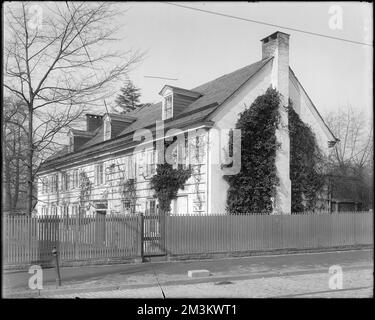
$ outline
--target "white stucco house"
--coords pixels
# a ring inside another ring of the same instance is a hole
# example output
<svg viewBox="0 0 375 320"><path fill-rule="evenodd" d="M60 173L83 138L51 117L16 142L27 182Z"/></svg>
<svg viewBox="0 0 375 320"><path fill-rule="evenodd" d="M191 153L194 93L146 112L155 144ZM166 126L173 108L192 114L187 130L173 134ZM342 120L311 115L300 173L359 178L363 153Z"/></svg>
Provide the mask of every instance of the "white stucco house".
<svg viewBox="0 0 375 320"><path fill-rule="evenodd" d="M97 115L87 114L87 128L69 131L70 142L68 146L46 161L39 172L38 191L39 201L37 205L38 214L76 214L84 201L84 213L126 214L140 212L152 213L156 211L157 205L153 190L150 186L150 177L155 173L157 161L153 143L146 143L136 137L151 135L153 142L160 141L165 136L181 135L196 132L196 136L192 135L188 140L197 147L190 163L194 171L183 189L179 190L177 199L172 201L171 214L205 214L225 212L228 185L223 177L225 173L220 161L221 153L227 146L227 134L217 134L235 127L240 113L271 86L277 89L282 95L282 105L287 105L289 99L302 120L312 128L322 151L327 154L338 139L333 134L326 124L289 65L289 35L281 32L276 32L261 40L262 57L259 61L192 89L179 88L165 85L160 92L162 102L145 106L124 115L111 114ZM276 162L280 183L278 190L278 207L282 213L290 213L291 201L291 186L289 176L289 135L286 129L281 129L276 133L282 148L277 153ZM80 178L83 171L92 185L83 199ZM288 117L285 109L280 105L281 121L287 127ZM158 130L164 125L163 134Z"/></svg>

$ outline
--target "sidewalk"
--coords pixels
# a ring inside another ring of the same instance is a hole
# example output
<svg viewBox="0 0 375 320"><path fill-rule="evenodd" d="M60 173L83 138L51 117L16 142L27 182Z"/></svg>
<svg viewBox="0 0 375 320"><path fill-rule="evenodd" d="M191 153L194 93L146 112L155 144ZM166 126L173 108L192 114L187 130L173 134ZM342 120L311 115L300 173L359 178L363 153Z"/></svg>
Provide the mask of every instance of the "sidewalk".
<svg viewBox="0 0 375 320"><path fill-rule="evenodd" d="M355 251L349 251L267 256L232 258L216 260L169 262L158 262L140 264L65 268L61 269L62 287L56 290L54 270L50 269L44 271L43 289L39 292L28 290L27 285L30 275L25 272L16 272L3 275L3 282L5 286L3 293L3 297L46 297L91 292L119 291L124 290L144 289L143 294L155 290L160 293L159 284L163 287L168 287L170 291L173 286L184 286L183 293L189 285L201 286L204 284L213 286L217 283L222 283L224 288L226 282L241 282L260 279L271 279L271 284L276 278L285 277L304 277L311 275L328 277L328 267L335 265L340 265L345 273L350 272L354 274L359 272L367 274L373 267L373 250L359 250ZM187 270L206 269L210 271L210 276L205 278L188 279Z"/></svg>
<svg viewBox="0 0 375 320"><path fill-rule="evenodd" d="M343 289L330 289L328 284L329 280L329 275L323 270L319 273L310 273L298 275L275 275L271 277L259 277L251 279L233 280L226 281L168 285L162 284L152 287L128 289L130 288L121 288L109 290L79 292L69 293L55 293L49 296L44 296L47 298L161 298L268 298L366 298L373 297L373 276L371 268L361 270L346 270L344 273Z"/></svg>

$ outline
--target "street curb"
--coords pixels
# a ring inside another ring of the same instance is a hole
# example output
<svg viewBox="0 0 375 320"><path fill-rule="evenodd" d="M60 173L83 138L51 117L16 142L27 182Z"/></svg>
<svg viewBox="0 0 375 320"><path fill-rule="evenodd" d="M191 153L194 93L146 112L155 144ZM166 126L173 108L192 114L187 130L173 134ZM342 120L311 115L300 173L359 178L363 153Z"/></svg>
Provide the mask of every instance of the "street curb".
<svg viewBox="0 0 375 320"><path fill-rule="evenodd" d="M223 281L248 280L262 278L269 278L293 276L303 275L307 274L328 273L328 269L307 269L295 271L281 272L263 273L247 274L235 275L213 276L208 277L173 280L163 282L159 282L161 287L162 286L185 285L218 282ZM158 283L141 283L139 284L113 285L107 286L88 288L49 289L38 292L25 291L12 294L5 298L53 298L60 295L86 293L106 291L125 290L148 288L160 286ZM369 266L363 266L349 267L345 268L346 271L361 270L373 270L373 266L367 265Z"/></svg>
<svg viewBox="0 0 375 320"><path fill-rule="evenodd" d="M235 259L255 257L263 257L309 254L314 254L338 252L344 252L368 250L373 250L373 244L366 244L361 245L355 245L325 248L288 249L277 250L257 251L237 252L228 254L228 253L199 254L191 255L175 255L165 256L169 260L159 261L152 261L146 262L155 264L162 263L175 263L184 262L207 261L216 261L228 259ZM91 263L83 265L78 264L70 265L63 265L62 268L97 267L113 266L118 265L142 265L142 263L136 262L131 262L128 260L116 260L116 262L111 261L106 263L101 261L99 264ZM3 269L3 274L10 274L15 273L24 272L28 269L25 267L21 268L15 268Z"/></svg>

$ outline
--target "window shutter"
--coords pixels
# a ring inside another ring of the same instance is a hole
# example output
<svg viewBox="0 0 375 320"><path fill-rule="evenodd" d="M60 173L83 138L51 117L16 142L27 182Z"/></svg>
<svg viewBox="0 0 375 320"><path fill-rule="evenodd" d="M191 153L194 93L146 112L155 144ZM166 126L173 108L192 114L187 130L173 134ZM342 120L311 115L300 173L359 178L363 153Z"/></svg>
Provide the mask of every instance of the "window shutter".
<svg viewBox="0 0 375 320"><path fill-rule="evenodd" d="M144 156L141 152L140 154L138 154L139 161L138 168L138 175L141 176L143 174L144 170Z"/></svg>
<svg viewBox="0 0 375 320"><path fill-rule="evenodd" d="M129 158L129 173L130 175L128 176L132 179L135 179L136 177L136 168L137 162L136 164L136 159L135 155L131 155Z"/></svg>
<svg viewBox="0 0 375 320"><path fill-rule="evenodd" d="M99 181L101 186L103 184L104 178L104 164L102 164L104 163L100 164L99 168L100 172L100 179Z"/></svg>
<svg viewBox="0 0 375 320"><path fill-rule="evenodd" d="M94 167L94 184L97 185L98 183L97 184L98 176L98 167L96 164Z"/></svg>
<svg viewBox="0 0 375 320"><path fill-rule="evenodd" d="M124 171L126 179L130 179L131 177L131 158L130 156L126 156L125 159L124 163L125 165Z"/></svg>
<svg viewBox="0 0 375 320"><path fill-rule="evenodd" d="M151 158L151 154L148 150L146 154L145 172L146 176L149 176L150 174L150 170Z"/></svg>

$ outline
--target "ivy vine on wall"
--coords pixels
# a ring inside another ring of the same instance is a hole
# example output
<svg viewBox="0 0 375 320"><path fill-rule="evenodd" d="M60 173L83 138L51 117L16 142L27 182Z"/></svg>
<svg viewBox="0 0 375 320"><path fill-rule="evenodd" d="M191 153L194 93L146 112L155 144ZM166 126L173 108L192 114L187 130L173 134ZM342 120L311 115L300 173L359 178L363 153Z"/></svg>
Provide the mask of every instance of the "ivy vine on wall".
<svg viewBox="0 0 375 320"><path fill-rule="evenodd" d="M80 192L79 196L81 209L83 209L84 205L89 201L91 197L92 187L92 183L89 178L87 174L84 170L81 170L79 174L80 188ZM90 206L90 203L87 205Z"/></svg>
<svg viewBox="0 0 375 320"><path fill-rule="evenodd" d="M291 101L289 101L288 115L289 117L290 151L290 176L292 188L292 212L298 212L315 209L319 195L324 185L324 175L322 171L323 157L316 140L315 136L310 127L303 122L293 108Z"/></svg>
<svg viewBox="0 0 375 320"><path fill-rule="evenodd" d="M168 214L171 210L171 201L177 198L178 190L183 189L186 182L192 175L192 171L190 165L186 168L181 164L177 164L176 168L172 165L165 162L161 164L157 164L156 170L156 174L151 177L150 182L151 186L155 191L154 197L158 199L159 208L160 214ZM175 141L176 141L177 137L175 137L173 141L164 141L164 150L167 150L170 145ZM177 155L176 153L176 149L172 152ZM186 140L185 145L186 147Z"/></svg>
<svg viewBox="0 0 375 320"><path fill-rule="evenodd" d="M184 169L181 164L176 167L178 168L173 168L173 166L167 163L158 164L156 169L156 173L151 179L151 186L155 191L155 196L158 200L159 204L159 209L162 214L165 214L171 211L170 205L172 200L177 198L177 194L179 189L183 189L184 185L191 175L191 168Z"/></svg>
<svg viewBox="0 0 375 320"><path fill-rule="evenodd" d="M130 205L130 209L132 213L134 213L136 208L136 199L137 201L136 194L136 180L134 179L128 179L124 177L125 178L122 178L120 183L121 189L121 196L122 200L127 201L129 201Z"/></svg>
<svg viewBox="0 0 375 320"><path fill-rule="evenodd" d="M275 132L280 118L278 110L280 99L279 93L275 89L269 88L266 93L256 98L249 108L245 109L239 116L239 119L236 125L236 129L241 129L241 171L236 175L229 175L225 177L229 185L227 196L227 205L226 209L229 214L252 213L268 213L272 212L273 204L276 194L276 188L279 182L277 175L275 162L277 149L280 145L276 140ZM234 148L232 142L230 148Z"/></svg>
<svg viewBox="0 0 375 320"><path fill-rule="evenodd" d="M229 188L227 196L227 212L231 214L263 212L261 213L271 213L273 209L273 204L276 194L276 188L279 182L276 169L276 152L280 145L276 140L275 132L279 124L279 106L280 100L279 93L274 89L269 88L264 95L259 96L250 107L241 113L235 128L241 129L241 143L242 147L241 158L241 170L239 174L225 177L229 184ZM315 209L321 191L324 185L324 174L322 170L324 163L323 157L318 145L314 134L310 127L303 122L293 108L292 102L289 100L288 113L288 126L290 138L290 165L291 193L291 212L299 212Z"/></svg>

